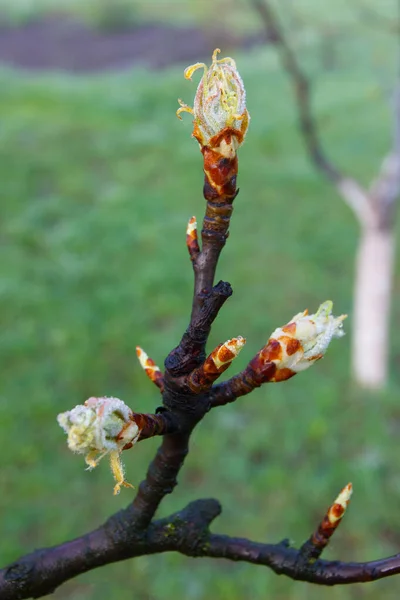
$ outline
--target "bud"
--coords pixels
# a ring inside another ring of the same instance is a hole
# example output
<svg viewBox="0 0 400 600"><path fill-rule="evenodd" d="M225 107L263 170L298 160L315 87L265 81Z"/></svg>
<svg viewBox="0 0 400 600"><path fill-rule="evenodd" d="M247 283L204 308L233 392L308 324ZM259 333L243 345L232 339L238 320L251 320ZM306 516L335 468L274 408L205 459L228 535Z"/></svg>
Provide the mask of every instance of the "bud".
<svg viewBox="0 0 400 600"><path fill-rule="evenodd" d="M118 493L121 485L131 487L124 479L122 466L119 455L126 446L130 447L139 439L140 430L134 419L133 412L124 402L117 398L109 397L96 398L91 396L83 405L78 405L72 410L59 414L57 418L59 424L68 435L68 448L76 453L84 454L86 463L90 469L94 468L105 455L110 454L112 471L117 483L114 489L114 493Z"/></svg>
<svg viewBox="0 0 400 600"><path fill-rule="evenodd" d="M333 337L338 338L344 336L343 321L348 315L335 316L331 315L333 304L330 300L322 303L315 314L309 315L307 310L301 313L296 314L288 324L275 330L269 339L267 344L256 356L251 363L254 370L261 373L265 372L264 381L278 382L288 379L297 373L307 369L318 360L323 357Z"/></svg>
<svg viewBox="0 0 400 600"><path fill-rule="evenodd" d="M189 386L194 393L199 393L209 388L216 379L229 367L232 362L238 355L247 341L241 335L217 346L201 366L190 374L187 381Z"/></svg>
<svg viewBox="0 0 400 600"><path fill-rule="evenodd" d="M198 141L201 147L208 146L214 148L220 144L219 151L231 159L242 142L247 131L250 117L246 108L246 95L243 82L237 70L235 61L230 57L217 60L217 54L221 52L217 47L212 56L212 64L209 68L203 63L197 63L186 68L184 72L185 78L190 80L195 71L202 68L204 72L197 89L193 109L179 100L180 107L177 112L179 119L182 112L188 112L194 116L194 126L193 135ZM228 144L223 140L218 139L221 133L228 128L233 138Z"/></svg>
<svg viewBox="0 0 400 600"><path fill-rule="evenodd" d="M186 232L186 243L189 253L191 260L195 261L200 251L199 244L198 245L197 224L196 217L194 216L189 220Z"/></svg>
<svg viewBox="0 0 400 600"><path fill-rule="evenodd" d="M141 366L144 370L149 379L158 386L162 392L164 387L163 375L161 371L153 359L150 358L147 354L141 347L137 346L136 351L139 362Z"/></svg>
<svg viewBox="0 0 400 600"><path fill-rule="evenodd" d="M350 501L353 489L352 488L352 483L348 483L342 490L338 496L335 501L329 508L327 512L327 518L330 524L334 526L341 520L345 512Z"/></svg>
<svg viewBox="0 0 400 600"><path fill-rule="evenodd" d="M348 483L342 490L332 505L328 509L318 527L307 541L300 549L300 554L307 562L311 563L318 559L326 546L327 546L333 534L334 534L342 519L349 503L352 493L352 484Z"/></svg>
<svg viewBox="0 0 400 600"><path fill-rule="evenodd" d="M229 340L218 347L212 352L208 360L212 360L212 361L219 372L221 372L227 368L234 358L236 358L246 343L246 339L241 336L237 336L239 337Z"/></svg>

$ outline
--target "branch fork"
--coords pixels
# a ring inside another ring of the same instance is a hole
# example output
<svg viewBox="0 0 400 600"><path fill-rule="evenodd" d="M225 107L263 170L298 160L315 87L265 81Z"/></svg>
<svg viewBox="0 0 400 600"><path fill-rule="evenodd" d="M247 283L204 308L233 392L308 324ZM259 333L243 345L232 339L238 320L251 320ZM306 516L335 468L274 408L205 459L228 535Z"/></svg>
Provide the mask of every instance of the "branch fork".
<svg viewBox="0 0 400 600"><path fill-rule="evenodd" d="M210 525L222 510L219 502L213 499L197 500L182 510L164 519L154 520L155 513L166 494L171 493L177 484L177 478L188 452L191 432L211 408L234 401L264 383L283 381L317 362L325 353L332 338L341 336L344 316L332 317L332 302L325 302L313 316L305 311L294 316L290 322L274 331L266 344L249 363L245 370L222 384L213 385L217 378L229 367L244 345L245 339L239 336L219 345L206 357L206 345L212 324L232 291L230 284L222 281L213 285L219 255L227 238L233 200L236 195L237 151L247 130L248 120L243 83L232 59L218 60L216 49L210 69L199 63L187 69L186 78L201 67L205 70L196 95L194 110L182 103L178 113L192 112L195 122L194 136L199 141L204 158L206 213L203 225L201 251L198 243L196 218L190 219L186 235L186 242L194 270L194 297L189 325L180 342L166 358L164 373L139 346L137 352L141 366L162 395L162 407L153 414L136 413L118 398L93 398L59 416L60 425L65 429L71 450L85 455L87 464L93 468L107 453L111 458L111 465L116 481L115 492L127 485L120 460L121 453L156 435L162 436L162 442L132 503L94 531L58 546L34 551L0 571L0 596L2 600L14 600L47 595L70 578L105 564L142 555L173 551L189 556L220 558L263 565L289 577L324 585L342 584L380 579L400 572L400 555L368 563L345 563L320 560L320 556L340 522L350 499L351 483L346 486L328 510L317 529L298 551L286 542L267 544L211 533Z"/></svg>

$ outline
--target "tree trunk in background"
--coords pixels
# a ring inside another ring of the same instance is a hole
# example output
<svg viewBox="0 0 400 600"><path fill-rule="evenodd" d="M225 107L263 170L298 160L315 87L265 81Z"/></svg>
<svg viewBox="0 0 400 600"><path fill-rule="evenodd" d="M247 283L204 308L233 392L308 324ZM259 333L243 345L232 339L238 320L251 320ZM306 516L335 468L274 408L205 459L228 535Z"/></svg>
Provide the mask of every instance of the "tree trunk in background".
<svg viewBox="0 0 400 600"><path fill-rule="evenodd" d="M384 387L387 381L389 342L389 325L394 259L394 251L395 243L393 229L390 227L381 229L377 228L367 228L363 229L357 252L354 295L352 350L352 373L356 383L363 388L380 389Z"/></svg>

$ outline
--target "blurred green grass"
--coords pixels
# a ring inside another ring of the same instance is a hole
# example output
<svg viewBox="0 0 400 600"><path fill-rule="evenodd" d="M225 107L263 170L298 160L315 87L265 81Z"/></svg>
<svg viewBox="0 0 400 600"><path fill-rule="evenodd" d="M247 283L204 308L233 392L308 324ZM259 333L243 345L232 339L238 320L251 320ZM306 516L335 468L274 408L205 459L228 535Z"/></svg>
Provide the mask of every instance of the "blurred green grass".
<svg viewBox="0 0 400 600"><path fill-rule="evenodd" d="M127 490L114 499L107 463L85 474L83 459L70 455L55 416L92 395L116 395L139 411L152 411L160 401L135 360L135 344L140 344L159 364L178 340L188 321L193 279L184 240L187 220L193 213L200 219L203 211L201 158L196 143L190 139L190 118L183 124L174 118L178 96L189 102L196 85L184 82L180 66L159 74L136 70L122 74L80 78L58 74L36 77L3 69L0 73L0 176L2 182L0 284L2 341L0 347L2 370L0 416L2 447L0 462L2 533L1 560L3 564L38 546L55 544L91 529L131 499ZM397 268L394 295L391 378L388 391L380 395L359 394L349 381L349 336L333 344L324 362L284 384L267 386L235 404L211 413L195 432L190 453L175 494L164 501L160 514L165 514L198 497L217 496L225 509L213 528L217 531L271 542L288 536L299 545L310 533L343 484L354 482L354 503L325 557L362 561L397 552L400 544L399 525L400 475L396 451L400 421L398 366L400 346L395 327L399 320L399 272ZM298 134L290 89L271 49L237 57L246 86L252 121L247 140L240 152L240 193L236 201L230 237L216 275L231 282L234 290L211 334L210 347L239 333L249 340L233 370L239 370L263 344L271 331L304 307L315 308L323 299L334 299L336 313L349 312L347 330L351 329L351 294L357 227L349 210L307 163ZM118 598L158 599L303 599L397 598L397 579L346 588L323 589L284 579L254 566L166 555L144 557L86 574L60 588L52 597L79 600ZM341 69L327 75L319 73L315 102L330 152L341 165L368 182L389 144L389 113L367 63L373 52L367 40L362 46L349 43L340 50ZM128 479L137 486L159 442L150 439L124 455ZM312 73L319 69L311 48L304 52Z"/></svg>
<svg viewBox="0 0 400 600"><path fill-rule="evenodd" d="M83 19L92 26L101 28L114 29L137 25L145 21L154 21L178 25L191 25L216 28L242 34L257 31L260 27L260 20L252 5L252 0L203 0L196 2L189 0L14 0L0 0L0 15L10 23L17 26L51 14L64 14ZM271 4L277 9L283 19L293 23L293 36L306 34L308 38L319 37L320 32L316 34L316 28L322 30L324 36L328 33L340 33L343 28L349 28L350 36L359 29L360 22L364 21L379 29L380 19L374 18L375 13L382 16L383 30L385 21L391 20L397 8L396 0L381 0L378 7L375 0L359 0L351 2L347 0L339 0L329 3L329 11L317 0L271 0Z"/></svg>

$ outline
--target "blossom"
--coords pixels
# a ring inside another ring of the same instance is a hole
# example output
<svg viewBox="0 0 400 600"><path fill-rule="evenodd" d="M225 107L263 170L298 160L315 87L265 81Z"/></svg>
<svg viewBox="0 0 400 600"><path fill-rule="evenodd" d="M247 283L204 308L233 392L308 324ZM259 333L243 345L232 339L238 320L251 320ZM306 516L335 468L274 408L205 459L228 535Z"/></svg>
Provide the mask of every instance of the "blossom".
<svg viewBox="0 0 400 600"><path fill-rule="evenodd" d="M190 80L194 72L201 68L205 70L198 86L194 101L193 109L179 99L180 108L176 111L179 118L182 112L188 112L194 116L194 128L193 135L198 141L201 147L208 145L212 148L220 142L214 138L229 128L234 135L233 148L230 149L230 153L235 152L242 142L247 131L250 117L246 108L246 95L244 85L237 69L235 61L229 57L216 59L220 51L217 47L212 56L212 63L209 68L203 63L197 63L186 68L184 74L185 78Z"/></svg>
<svg viewBox="0 0 400 600"><path fill-rule="evenodd" d="M57 419L59 424L68 435L68 446L70 450L76 453L85 455L85 460L89 469L95 468L105 455L109 454L112 471L117 483L114 489L114 493L118 493L121 486L132 487L125 480L122 465L120 459L120 454L124 448L132 446L139 438L140 430L134 419L133 412L121 399L110 397L91 397L82 405L78 405L71 410L58 415Z"/></svg>

